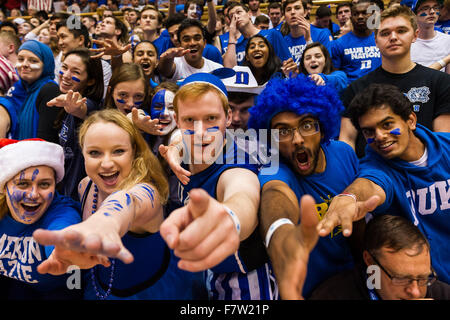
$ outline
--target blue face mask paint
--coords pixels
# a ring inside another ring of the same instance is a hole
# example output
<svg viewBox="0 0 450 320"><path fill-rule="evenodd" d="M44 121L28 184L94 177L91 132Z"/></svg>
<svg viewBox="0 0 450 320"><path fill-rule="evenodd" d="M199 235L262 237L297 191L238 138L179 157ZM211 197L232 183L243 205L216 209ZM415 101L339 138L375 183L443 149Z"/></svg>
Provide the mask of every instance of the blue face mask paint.
<svg viewBox="0 0 450 320"><path fill-rule="evenodd" d="M401 128L397 128L393 129L391 132L390 130L390 134L396 135L400 135L401 134L400 129Z"/></svg>
<svg viewBox="0 0 450 320"><path fill-rule="evenodd" d="M166 107L165 99L166 91L167 90L164 89L160 90L153 96L151 104L151 118L154 119L160 119L161 115L164 114L164 111Z"/></svg>

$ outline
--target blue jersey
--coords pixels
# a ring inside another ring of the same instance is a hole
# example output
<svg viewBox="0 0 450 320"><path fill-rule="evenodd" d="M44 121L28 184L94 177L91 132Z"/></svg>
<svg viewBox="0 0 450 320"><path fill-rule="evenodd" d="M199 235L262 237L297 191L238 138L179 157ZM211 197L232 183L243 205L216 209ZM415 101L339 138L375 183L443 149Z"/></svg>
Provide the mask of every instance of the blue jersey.
<svg viewBox="0 0 450 320"><path fill-rule="evenodd" d="M450 133L434 133L417 123L416 135L425 143L428 154L428 163L426 167L419 167L400 159L386 160L380 156L367 145L366 150L366 156L361 160L359 177L368 179L379 185L385 192L387 200L373 212L396 215L402 215L411 221L419 228L429 241L431 248L431 262L441 281L450 283L450 252L449 248L450 238L450 218L445 215L450 213Z"/></svg>
<svg viewBox="0 0 450 320"><path fill-rule="evenodd" d="M54 247L52 246L44 246L37 243L32 236L33 232L39 228L50 230L60 230L74 224L79 223L81 219L79 203L74 201L68 197L62 196L56 193L50 206L41 218L33 224L25 224L18 222L8 215L5 215L0 221L0 275L16 279L22 282L29 284L29 288L39 291L45 292L62 288L66 288L66 282L70 274L66 274L59 276L55 276L47 274L41 274L37 272L37 266L49 257Z"/></svg>
<svg viewBox="0 0 450 320"><path fill-rule="evenodd" d="M207 286L210 298L214 300L248 300L252 299L265 300L277 298L274 293L278 292L274 289L275 285L268 264L264 246L256 228L252 235L241 243L238 251L207 272ZM229 169L236 168L245 168L257 174L258 166L244 161L230 161L230 159L244 159L237 155L238 151L245 155L245 153L235 143L231 143L230 145L224 148L224 152L220 156L223 160L223 164L217 163L217 161L204 170L191 176L189 183L185 186L179 183L179 194L183 204L187 204L189 197L188 192L194 188L202 188L212 197L217 199L216 190L218 181L222 173Z"/></svg>
<svg viewBox="0 0 450 320"><path fill-rule="evenodd" d="M173 46L167 31L163 32L159 37L152 42L157 48L158 50L158 57L168 49L172 47Z"/></svg>
<svg viewBox="0 0 450 320"><path fill-rule="evenodd" d="M328 145L322 144L321 146L326 158L326 167L324 172L301 177L297 175L286 165L281 162L279 170L276 175L259 175L261 187L266 183L270 181L277 180L284 182L291 188L296 195L299 202L302 196L306 194L310 195L315 199L317 212L320 220L326 214L328 207L334 196L341 193L356 177L358 170L358 160L353 150L347 144L337 141L331 141ZM315 247L310 255L308 263L307 275L303 290L303 295L306 299L319 284L333 275L345 270L350 270L353 266L353 258L346 238L342 235L341 227L336 227L328 237L320 237Z"/></svg>
<svg viewBox="0 0 450 320"><path fill-rule="evenodd" d="M290 53L297 65L300 65L301 58L303 54L304 50L307 45L305 38L302 36L295 38L289 33L288 35L284 36L284 40L289 49ZM320 29L317 29L317 31L312 31L314 29L311 29L311 40L314 42L316 41L320 42L330 51L330 41L325 37L321 37Z"/></svg>
<svg viewBox="0 0 450 320"><path fill-rule="evenodd" d="M436 22L435 27L437 27L441 29L444 33L449 34L450 34L450 18L449 20L443 21L437 21L437 24Z"/></svg>
<svg viewBox="0 0 450 320"><path fill-rule="evenodd" d="M270 42L274 49L275 54L279 57L282 62L292 57L290 53L289 49L284 41L283 37L281 33L275 29L268 29L264 30L259 30L258 34L263 36ZM245 55L245 50L248 40L242 35L237 39L236 48L236 54L237 64L240 65L244 61ZM229 33L220 36L222 50L225 54L228 45Z"/></svg>
<svg viewBox="0 0 450 320"><path fill-rule="evenodd" d="M338 69L344 71L347 75L349 82L351 82L357 79L381 66L381 56L379 50L376 45L374 35L373 33L367 37L357 37L352 31L337 39L331 42L331 50L333 66Z"/></svg>

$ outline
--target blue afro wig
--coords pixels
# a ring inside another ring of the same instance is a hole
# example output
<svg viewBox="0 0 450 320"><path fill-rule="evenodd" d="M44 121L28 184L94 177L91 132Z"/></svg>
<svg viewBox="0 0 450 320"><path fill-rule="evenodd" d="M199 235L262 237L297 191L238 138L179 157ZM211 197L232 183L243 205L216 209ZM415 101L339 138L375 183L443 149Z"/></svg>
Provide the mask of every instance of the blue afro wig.
<svg viewBox="0 0 450 320"><path fill-rule="evenodd" d="M279 113L288 111L300 115L309 114L315 117L319 120L323 137L323 142L327 142L331 139L339 136L341 112L345 109L335 90L329 86L318 86L305 75L301 74L296 77L285 79L274 79L270 80L264 90L259 94L255 105L249 109L250 115L248 127L255 129L270 129L270 124L273 117Z"/></svg>

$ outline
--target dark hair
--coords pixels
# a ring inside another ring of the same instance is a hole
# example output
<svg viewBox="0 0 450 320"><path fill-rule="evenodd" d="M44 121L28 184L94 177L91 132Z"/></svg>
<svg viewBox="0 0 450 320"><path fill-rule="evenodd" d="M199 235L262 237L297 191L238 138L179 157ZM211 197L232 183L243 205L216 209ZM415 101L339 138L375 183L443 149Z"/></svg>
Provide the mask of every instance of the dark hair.
<svg viewBox="0 0 450 320"><path fill-rule="evenodd" d="M48 15L46 11L45 10L42 10L38 11L35 15L37 19L38 17L38 19L42 17L44 20L48 20Z"/></svg>
<svg viewBox="0 0 450 320"><path fill-rule="evenodd" d="M193 27L197 27L200 29L204 40L206 41L206 31L204 25L199 20L186 18L181 23L178 29L177 34L178 41L182 42L181 41L181 32L188 28Z"/></svg>
<svg viewBox="0 0 450 320"><path fill-rule="evenodd" d="M269 11L271 9L275 9L279 8L281 11L282 7L283 6L279 3L281 2L271 2L267 7L267 11Z"/></svg>
<svg viewBox="0 0 450 320"><path fill-rule="evenodd" d="M177 13L171 16L167 19L166 20L164 24L165 28L168 29L174 25L183 23L181 22L186 19L186 16L181 12L177 12Z"/></svg>
<svg viewBox="0 0 450 320"><path fill-rule="evenodd" d="M350 118L353 125L360 131L359 123L359 119L370 110L376 108L380 108L384 106L390 107L395 114L400 116L403 120L407 121L412 112L411 102L396 86L388 84L371 84L371 85L356 95L351 102L347 110L347 114Z"/></svg>
<svg viewBox="0 0 450 320"><path fill-rule="evenodd" d="M53 16L50 17L50 21L57 20L55 19L65 20L69 18L70 16L70 14L68 13L62 12L58 12L51 15Z"/></svg>
<svg viewBox="0 0 450 320"><path fill-rule="evenodd" d="M343 7L349 7L350 11L351 10L352 4L351 2L340 2L342 3L338 3L337 7L336 5L336 11L335 9L336 16L337 16L339 9Z"/></svg>
<svg viewBox="0 0 450 320"><path fill-rule="evenodd" d="M244 92L240 92L228 91L228 98L229 102L240 104L248 100L249 99L257 96L256 94Z"/></svg>
<svg viewBox="0 0 450 320"><path fill-rule="evenodd" d="M256 70L253 65L251 65L247 58L242 62L242 65L247 66L251 69L252 73L254 74L257 81L258 85L261 85L267 82L271 78L273 74L281 70L282 63L279 57L275 53L274 49L270 42L263 36L259 34L257 34L249 38L245 50L245 56L248 57L248 51L251 41L255 38L261 38L265 43L268 47L269 51L269 55L267 63L263 67L265 71L262 78L258 78Z"/></svg>
<svg viewBox="0 0 450 320"><path fill-rule="evenodd" d="M385 7L384 4L383 0L371 0L371 4L372 3L376 5L380 8L381 11L383 11Z"/></svg>
<svg viewBox="0 0 450 320"><path fill-rule="evenodd" d="M105 88L104 85L103 73L103 69L102 64L100 59L92 59L89 49L85 48L78 48L69 51L64 57L64 61L69 55L76 55L81 58L82 61L86 68L87 74L87 81L94 80L94 83L91 85L87 85L83 92L80 92L83 96L92 100L97 103L101 102Z"/></svg>
<svg viewBox="0 0 450 320"><path fill-rule="evenodd" d="M128 29L122 20L115 16L110 17L113 18L115 22L115 28L121 30L121 33L117 40L119 40L124 44L128 43Z"/></svg>
<svg viewBox="0 0 450 320"><path fill-rule="evenodd" d="M319 42L314 42L307 45L304 50L300 61L300 71L306 75L308 75L308 73L305 67L304 62L305 56L305 52L310 49L315 47L319 47L323 54L325 58L325 65L322 73L325 74L329 74L335 71L336 70L333 66L331 57L329 52L325 46Z"/></svg>
<svg viewBox="0 0 450 320"><path fill-rule="evenodd" d="M297 0L286 0L282 3L282 7L283 13L285 12L287 5L300 1L302 4L303 9L305 10L305 4L304 6L303 1Z"/></svg>
<svg viewBox="0 0 450 320"><path fill-rule="evenodd" d="M234 7L238 7L238 6L243 8L246 12L249 12L249 7L245 4L238 2L232 1L232 2L228 7L228 9L227 14L229 18L229 13Z"/></svg>
<svg viewBox="0 0 450 320"><path fill-rule="evenodd" d="M18 29L15 23L8 21L3 21L0 26L0 30L3 26L8 26L13 28L15 30L15 34L18 34Z"/></svg>
<svg viewBox="0 0 450 320"><path fill-rule="evenodd" d="M330 9L327 5L323 4L321 5L320 5L316 11L316 17L319 18L327 17L331 17L332 14Z"/></svg>
<svg viewBox="0 0 450 320"><path fill-rule="evenodd" d="M184 10L182 11L186 14L187 14L190 4L195 4L201 7L202 12L203 14L203 10L204 2L203 0L186 0L184 6Z"/></svg>
<svg viewBox="0 0 450 320"><path fill-rule="evenodd" d="M415 249L417 250L416 254L420 254L424 248L430 251L430 246L427 240L421 232L412 222L401 216L385 215L380 215L369 221L365 229L363 244L363 249L376 256L377 256L379 251L384 247L397 252L404 249Z"/></svg>
<svg viewBox="0 0 450 320"><path fill-rule="evenodd" d="M57 23L56 28L57 32L61 27L66 27L71 34L72 34L74 38L79 38L77 37L83 36L84 40L84 45L86 48L90 47L91 43L89 35L89 32L86 26L82 23L81 22L78 17L74 16L73 18L76 19L75 25L73 25L73 21L71 24L67 24L68 20L61 20L61 21Z"/></svg>
<svg viewBox="0 0 450 320"><path fill-rule="evenodd" d="M266 16L264 15L260 15L255 18L254 25L257 25L261 23L270 23L270 19Z"/></svg>

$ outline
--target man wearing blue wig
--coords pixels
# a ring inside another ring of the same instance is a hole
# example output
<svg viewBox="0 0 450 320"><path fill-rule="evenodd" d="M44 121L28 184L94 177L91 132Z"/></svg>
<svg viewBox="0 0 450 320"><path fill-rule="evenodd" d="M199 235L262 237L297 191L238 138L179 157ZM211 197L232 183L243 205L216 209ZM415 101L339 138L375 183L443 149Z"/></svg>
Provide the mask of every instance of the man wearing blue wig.
<svg viewBox="0 0 450 320"><path fill-rule="evenodd" d="M332 139L338 135L340 113L343 107L335 91L325 86L317 86L304 76L300 75L295 78L271 80L258 98L256 105L250 109L249 127L255 129L271 129L279 147L272 145L272 152L279 152L280 158L279 171L273 175L266 175L262 169L258 175L262 190L259 216L260 232L264 240L274 271L282 299L295 299L308 298L314 288L326 279L340 271L352 268L354 260L350 246L339 228L335 228L329 237L319 239L315 227L327 211L328 205L334 197L349 196L341 193L356 176L358 171L358 160L353 150L346 144Z"/></svg>

